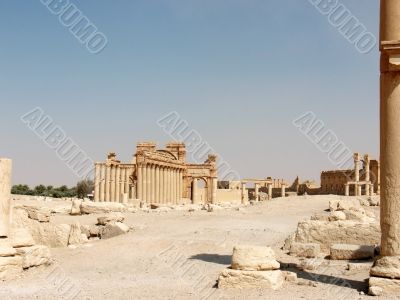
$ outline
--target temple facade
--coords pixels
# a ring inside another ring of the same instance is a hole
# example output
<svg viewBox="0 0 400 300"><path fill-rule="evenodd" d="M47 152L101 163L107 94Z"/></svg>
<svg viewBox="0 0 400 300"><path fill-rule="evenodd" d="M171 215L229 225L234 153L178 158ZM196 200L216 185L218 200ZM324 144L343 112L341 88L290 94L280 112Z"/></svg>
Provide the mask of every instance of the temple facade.
<svg viewBox="0 0 400 300"><path fill-rule="evenodd" d="M121 163L117 158L115 153L109 153L106 161L95 163L95 183L94 202L127 202L132 199L136 199L146 203L157 204L205 203L215 203L217 195L217 177L216 156L210 154L204 164L190 164L186 162L186 148L184 143L171 142L167 144L165 149L157 149L157 144L150 142L141 142L137 144L136 152L131 163Z"/></svg>

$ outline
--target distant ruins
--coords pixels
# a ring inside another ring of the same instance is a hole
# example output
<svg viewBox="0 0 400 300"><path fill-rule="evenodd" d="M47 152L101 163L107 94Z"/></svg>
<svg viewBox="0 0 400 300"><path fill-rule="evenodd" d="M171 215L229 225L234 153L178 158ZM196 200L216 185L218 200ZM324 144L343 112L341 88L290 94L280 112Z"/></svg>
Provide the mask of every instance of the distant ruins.
<svg viewBox="0 0 400 300"><path fill-rule="evenodd" d="M367 195L367 196L381 193L380 192L380 162L377 160L371 160L368 154L365 154L362 161L359 153L354 153L354 169L346 170L323 171L321 174L321 187L320 194L327 194L344 195L348 196L352 195L356 196ZM360 163L362 162L364 167L360 170Z"/></svg>

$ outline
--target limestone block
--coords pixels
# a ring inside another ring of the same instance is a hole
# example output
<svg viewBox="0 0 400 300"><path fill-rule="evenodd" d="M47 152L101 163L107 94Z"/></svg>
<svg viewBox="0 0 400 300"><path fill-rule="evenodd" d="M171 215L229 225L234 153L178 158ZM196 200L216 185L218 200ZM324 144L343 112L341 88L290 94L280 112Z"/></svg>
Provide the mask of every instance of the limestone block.
<svg viewBox="0 0 400 300"><path fill-rule="evenodd" d="M400 279L400 256L395 256L391 257L387 256L383 256L376 260L374 265L370 272L372 276L384 277L389 278L396 279Z"/></svg>
<svg viewBox="0 0 400 300"><path fill-rule="evenodd" d="M22 265L22 258L18 256L15 256L11 257L0 257L0 280L5 280L12 279L21 274L23 270Z"/></svg>
<svg viewBox="0 0 400 300"><path fill-rule="evenodd" d="M67 224L59 224L55 225L50 223L43 223L31 229L32 235L34 239L37 244L45 245L51 248L63 247L67 247L69 239L71 229L71 225Z"/></svg>
<svg viewBox="0 0 400 300"><path fill-rule="evenodd" d="M343 199L337 200L339 199L330 200L329 207L331 211L344 210L359 210L361 207L360 201L356 198L352 198L348 199Z"/></svg>
<svg viewBox="0 0 400 300"><path fill-rule="evenodd" d="M375 286L371 286L373 287L369 287L369 291L368 294L372 296L379 296L383 295L383 289L381 287Z"/></svg>
<svg viewBox="0 0 400 300"><path fill-rule="evenodd" d="M49 209L44 207L26 206L21 207L26 210L30 219L36 220L40 222L49 222L50 220L51 213L51 209Z"/></svg>
<svg viewBox="0 0 400 300"><path fill-rule="evenodd" d="M346 220L346 214L342 211L333 211L329 217L329 221L335 221Z"/></svg>
<svg viewBox="0 0 400 300"><path fill-rule="evenodd" d="M292 243L290 250L290 255L294 255L299 257L314 258L319 256L320 252L321 249L319 244L313 243L298 243L294 242L296 243Z"/></svg>
<svg viewBox="0 0 400 300"><path fill-rule="evenodd" d="M108 202L82 202L81 207L81 213L84 214L101 214L115 212L126 212L127 210L126 206L120 203Z"/></svg>
<svg viewBox="0 0 400 300"><path fill-rule="evenodd" d="M90 225L89 227L90 237L98 237L100 234L100 227L95 225Z"/></svg>
<svg viewBox="0 0 400 300"><path fill-rule="evenodd" d="M35 242L32 236L28 230L24 228L12 228L11 230L10 239L12 247L16 248L34 246Z"/></svg>
<svg viewBox="0 0 400 300"><path fill-rule="evenodd" d="M25 269L32 267L43 265L46 265L51 263L51 257L50 250L47 246L41 245L34 245L36 246L18 248L16 253L22 257L22 267Z"/></svg>
<svg viewBox="0 0 400 300"><path fill-rule="evenodd" d="M86 237L89 238L90 236L90 225L81 225L80 228L83 235L84 233Z"/></svg>
<svg viewBox="0 0 400 300"><path fill-rule="evenodd" d="M276 261L276 257L274 251L270 247L252 246L237 246L233 248L232 263L232 269L238 270L257 271L276 270L280 268L280 264Z"/></svg>
<svg viewBox="0 0 400 300"><path fill-rule="evenodd" d="M375 245L380 243L381 235L379 223L363 223L352 221L345 221L329 222L308 220L310 221L304 221L299 223L296 232L295 241L301 243L316 243L320 244L322 253L329 254L331 244L345 244L368 245Z"/></svg>
<svg viewBox="0 0 400 300"><path fill-rule="evenodd" d="M81 227L79 223L77 221L76 223L71 225L71 228L68 241L68 245L79 245L83 243L82 236Z"/></svg>
<svg viewBox="0 0 400 300"><path fill-rule="evenodd" d="M370 290L368 290L372 293L376 293L377 296L382 295L393 295L398 296L400 293L400 280L396 279L383 278L377 277L370 277L369 282ZM370 294L373 295L375 294Z"/></svg>
<svg viewBox="0 0 400 300"><path fill-rule="evenodd" d="M70 215L81 215L81 210L82 200L76 199L72 201L71 212L70 210Z"/></svg>
<svg viewBox="0 0 400 300"><path fill-rule="evenodd" d="M373 196L369 197L367 201L368 201L370 206L379 206L380 204L380 196Z"/></svg>
<svg viewBox="0 0 400 300"><path fill-rule="evenodd" d="M220 274L218 281L218 288L224 289L231 288L237 288L241 289L250 288L265 288L269 289L276 290L280 289L283 285L285 278L282 271L278 270L270 271L248 271L227 269Z"/></svg>
<svg viewBox="0 0 400 300"><path fill-rule="evenodd" d="M294 283L296 283L298 279L297 274L293 272L287 271L282 271L283 275L284 273L285 281L286 281Z"/></svg>
<svg viewBox="0 0 400 300"><path fill-rule="evenodd" d="M114 222L116 223L110 223L100 229L100 233L101 239L107 239L121 235L126 233L129 231L129 227L128 226L124 224L119 222Z"/></svg>
<svg viewBox="0 0 400 300"><path fill-rule="evenodd" d="M5 238L7 239L0 239L0 257L6 257L13 256L16 254L16 250L11 246L11 242L9 238Z"/></svg>
<svg viewBox="0 0 400 300"><path fill-rule="evenodd" d="M346 216L346 218L347 220L363 222L364 223L372 222L376 222L376 219L374 218L369 217L366 213L364 209L362 209L358 211L350 210L343 211Z"/></svg>
<svg viewBox="0 0 400 300"><path fill-rule="evenodd" d="M312 216L311 219L311 220L322 221L329 221L330 219L330 215L322 214L316 214Z"/></svg>
<svg viewBox="0 0 400 300"><path fill-rule="evenodd" d="M124 220L125 219L123 215L119 213L115 213L107 216L98 217L97 219L98 221L98 225L107 225L108 223L121 222L121 224Z"/></svg>
<svg viewBox="0 0 400 300"><path fill-rule="evenodd" d="M363 245L341 244L335 244L331 246L330 257L330 259L335 260L358 260L372 258L374 257L375 247L373 246Z"/></svg>

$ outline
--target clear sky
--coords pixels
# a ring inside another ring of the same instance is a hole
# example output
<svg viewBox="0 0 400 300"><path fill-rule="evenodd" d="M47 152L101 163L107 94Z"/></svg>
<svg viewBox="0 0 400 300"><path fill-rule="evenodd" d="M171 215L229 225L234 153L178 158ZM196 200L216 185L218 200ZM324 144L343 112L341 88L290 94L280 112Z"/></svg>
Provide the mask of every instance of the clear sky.
<svg viewBox="0 0 400 300"><path fill-rule="evenodd" d="M377 47L367 54L360 54L308 0L97 0L85 1L71 0L108 39L107 47L98 54L91 54L39 0L0 0L0 113L0 156L12 158L14 162L13 183L67 185L73 185L78 179L58 157L19 118L34 107L41 107L95 161L103 161L108 151L114 150L122 161L130 161L138 140L154 140L161 146L171 139L156 123L157 119L174 109L243 177L274 177L292 180L298 175L302 180L319 178L320 171L335 168L326 156L291 124L294 118L310 110L352 150L378 157L379 55ZM379 1L341 0L343 4L374 34L378 33Z"/></svg>

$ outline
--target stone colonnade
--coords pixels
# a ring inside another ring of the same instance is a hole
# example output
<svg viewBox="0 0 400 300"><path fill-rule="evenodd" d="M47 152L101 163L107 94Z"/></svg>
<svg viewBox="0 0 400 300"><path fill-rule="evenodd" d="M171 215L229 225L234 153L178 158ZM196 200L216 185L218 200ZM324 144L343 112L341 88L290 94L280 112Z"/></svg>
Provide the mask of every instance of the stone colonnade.
<svg viewBox="0 0 400 300"><path fill-rule="evenodd" d="M131 179L134 173L134 165L123 164L95 163L95 170L96 174L95 179L95 188L94 201L99 202L125 202L129 199L135 198L136 192Z"/></svg>
<svg viewBox="0 0 400 300"><path fill-rule="evenodd" d="M361 158L359 153L354 153L354 181L348 181L345 185L345 196L350 196L350 186L354 186L355 196L362 196L362 187L365 186L365 195L367 196L374 195L374 184L370 180L370 159L368 154L364 155L364 161L363 159L365 175L364 181L360 181L360 168Z"/></svg>
<svg viewBox="0 0 400 300"><path fill-rule="evenodd" d="M154 163L142 163L137 165L137 198L147 203L174 204L179 204L183 196L183 181L185 169L180 165L162 165Z"/></svg>
<svg viewBox="0 0 400 300"><path fill-rule="evenodd" d="M11 216L11 182L12 162L10 159L0 158L0 238L4 238L8 237L10 232Z"/></svg>

